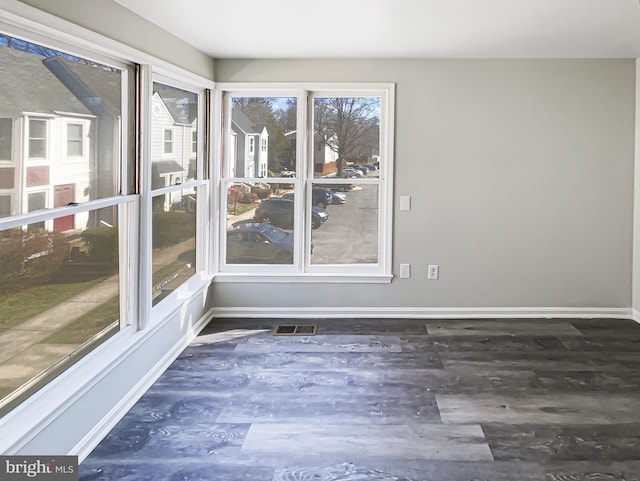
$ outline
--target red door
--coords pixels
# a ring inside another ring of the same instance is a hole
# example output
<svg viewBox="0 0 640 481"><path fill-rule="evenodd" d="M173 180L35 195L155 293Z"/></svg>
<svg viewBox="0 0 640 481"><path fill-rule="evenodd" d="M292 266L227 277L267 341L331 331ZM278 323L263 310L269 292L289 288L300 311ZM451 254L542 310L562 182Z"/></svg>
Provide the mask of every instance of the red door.
<svg viewBox="0 0 640 481"><path fill-rule="evenodd" d="M65 185L59 185L54 187L54 207L64 206L75 201L75 184L67 184ZM74 228L74 215L70 215L54 219L54 232L60 232L69 230Z"/></svg>

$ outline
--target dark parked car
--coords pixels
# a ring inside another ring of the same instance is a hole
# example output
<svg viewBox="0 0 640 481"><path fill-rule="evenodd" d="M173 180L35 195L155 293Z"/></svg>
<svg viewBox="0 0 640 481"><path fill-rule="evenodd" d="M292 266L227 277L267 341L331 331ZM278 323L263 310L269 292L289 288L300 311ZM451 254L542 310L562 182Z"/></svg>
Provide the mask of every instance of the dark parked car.
<svg viewBox="0 0 640 481"><path fill-rule="evenodd" d="M255 263L293 264L293 235L269 224L261 223L243 223L227 231L227 263L238 263L242 264Z"/></svg>
<svg viewBox="0 0 640 481"><path fill-rule="evenodd" d="M254 216L254 221L262 223L272 224L281 228L289 229L293 228L294 220L294 200L283 198L266 198L257 207ZM316 229L328 219L329 215L328 211L312 206L312 228Z"/></svg>
<svg viewBox="0 0 640 481"><path fill-rule="evenodd" d="M329 189L317 187L313 187L312 190L312 204L317 207L323 209L332 202L332 196ZM294 200L294 193L288 193L281 196L286 199Z"/></svg>

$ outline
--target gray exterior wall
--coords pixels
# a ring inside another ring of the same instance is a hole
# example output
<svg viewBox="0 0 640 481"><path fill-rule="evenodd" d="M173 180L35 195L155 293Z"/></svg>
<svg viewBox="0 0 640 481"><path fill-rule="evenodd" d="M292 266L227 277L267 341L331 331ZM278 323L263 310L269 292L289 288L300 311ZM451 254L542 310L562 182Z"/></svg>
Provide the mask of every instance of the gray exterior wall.
<svg viewBox="0 0 640 481"><path fill-rule="evenodd" d="M418 307L584 307L627 308L631 307L635 91L635 60L217 60L215 81L293 81L396 82L395 212L393 232L393 263L396 276L399 263L412 263L412 279L395 279L391 285L361 284L293 284L261 283L247 288L246 284L218 282L212 288L214 306L232 307L351 306ZM412 211L399 213L397 198L403 195L412 196ZM440 265L440 280L426 281L426 272L428 264Z"/></svg>

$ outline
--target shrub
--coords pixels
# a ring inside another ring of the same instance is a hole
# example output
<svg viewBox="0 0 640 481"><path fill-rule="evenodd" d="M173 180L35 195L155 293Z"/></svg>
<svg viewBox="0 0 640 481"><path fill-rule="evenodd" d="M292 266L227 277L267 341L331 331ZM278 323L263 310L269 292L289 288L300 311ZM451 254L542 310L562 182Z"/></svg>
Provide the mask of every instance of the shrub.
<svg viewBox="0 0 640 481"><path fill-rule="evenodd" d="M47 282L59 268L67 256L68 246L61 234L41 230L24 230L20 228L3 231L0 238L0 269L3 273L0 277L0 294L7 294Z"/></svg>
<svg viewBox="0 0 640 481"><path fill-rule="evenodd" d="M109 265L112 273L116 271L118 267L118 229L106 227L94 227L86 229L82 234L82 238L88 245L87 261Z"/></svg>
<svg viewBox="0 0 640 481"><path fill-rule="evenodd" d="M271 189L267 188L253 188L252 193L256 195L258 199L262 200L268 198L271 194Z"/></svg>
<svg viewBox="0 0 640 481"><path fill-rule="evenodd" d="M171 211L169 212L158 212L154 213L152 218L153 240L153 248L162 247L176 244L193 237L195 233L195 214L186 212Z"/></svg>

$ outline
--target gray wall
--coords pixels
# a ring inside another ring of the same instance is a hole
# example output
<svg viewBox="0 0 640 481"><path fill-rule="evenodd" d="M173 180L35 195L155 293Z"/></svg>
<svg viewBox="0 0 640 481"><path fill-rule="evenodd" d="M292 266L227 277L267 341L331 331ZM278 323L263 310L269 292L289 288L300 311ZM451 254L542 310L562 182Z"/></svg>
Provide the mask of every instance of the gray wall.
<svg viewBox="0 0 640 481"><path fill-rule="evenodd" d="M634 318L640 323L640 59L636 59L636 132L635 155L635 168L634 172L635 178L635 187L634 192L635 196L634 207L634 245L633 249L634 253L633 262L633 300Z"/></svg>
<svg viewBox="0 0 640 481"><path fill-rule="evenodd" d="M395 275L401 262L412 263L412 279L395 279L391 285L381 285L265 284L216 283L213 288L214 304L225 307L352 306L421 307L631 307L635 88L635 60L355 60L217 60L215 81L367 81L396 83L396 153L393 263ZM396 202L400 195L412 195L412 211L399 213ZM440 280L426 281L427 264L440 264Z"/></svg>
<svg viewBox="0 0 640 481"><path fill-rule="evenodd" d="M134 13L112 0L19 0L24 3L64 19L166 61L209 79L213 79L213 60L208 56Z"/></svg>

